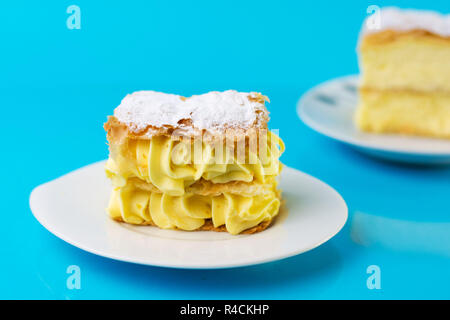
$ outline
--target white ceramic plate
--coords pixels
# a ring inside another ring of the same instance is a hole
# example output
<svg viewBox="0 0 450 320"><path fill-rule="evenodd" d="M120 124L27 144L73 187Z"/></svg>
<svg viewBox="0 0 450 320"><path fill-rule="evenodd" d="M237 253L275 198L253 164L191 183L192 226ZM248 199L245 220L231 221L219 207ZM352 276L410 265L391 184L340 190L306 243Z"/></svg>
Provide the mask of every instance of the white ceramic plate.
<svg viewBox="0 0 450 320"><path fill-rule="evenodd" d="M280 184L286 201L285 210L280 214L271 227L257 234L232 236L227 233L220 233L209 231L192 232L165 230L150 226L133 226L111 220L105 212L111 189L110 183L105 177L103 161L79 169L35 188L30 197L30 207L35 217L45 228L58 237L71 244L89 252L114 259L141 264L180 268L223 268L249 265L267 262L299 254L312 249L329 240L344 226L347 218L347 208L345 202L337 192L319 180L293 169L285 167L281 175Z"/></svg>
<svg viewBox="0 0 450 320"><path fill-rule="evenodd" d="M326 82L308 91L298 102L297 111L299 116L305 124L322 134L350 145L366 153L390 160L421 164L429 164L450 163L450 141L439 139L431 139L418 137L397 135L380 135L361 132L354 126L353 117L357 105L358 93L357 89L358 83L358 76L348 76Z"/></svg>

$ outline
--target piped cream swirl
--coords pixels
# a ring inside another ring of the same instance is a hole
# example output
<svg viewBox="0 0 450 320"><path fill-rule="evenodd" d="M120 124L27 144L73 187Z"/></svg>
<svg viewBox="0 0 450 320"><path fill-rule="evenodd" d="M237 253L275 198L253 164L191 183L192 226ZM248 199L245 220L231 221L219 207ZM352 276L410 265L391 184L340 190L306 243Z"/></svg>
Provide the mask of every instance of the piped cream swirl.
<svg viewBox="0 0 450 320"><path fill-rule="evenodd" d="M215 228L225 225L228 232L232 234L238 234L243 231L256 226L264 221L269 221L278 214L280 203L275 183L272 191L263 195L258 195L250 197L225 193L219 196L203 196L191 194L185 194L181 196L171 196L166 194L144 191L135 188L131 183L123 187L118 187L113 190L108 209L110 216L114 219L137 225L146 224L152 224L164 229L172 229L176 228L189 231L198 229L204 225L206 219L211 219Z"/></svg>
<svg viewBox="0 0 450 320"><path fill-rule="evenodd" d="M279 158L284 150L284 145L280 138L269 131L267 135L267 141L264 145L264 151L260 148L253 152L246 148L241 159L238 154L239 150L235 150L229 155L226 146L212 146L206 143L201 143L200 147L196 148L194 143L178 140L174 140L166 136L160 136L154 137L150 140L128 140L125 145L117 146L112 146L112 156L107 162L106 171L116 187L122 187L126 185L127 179L136 177L150 183L169 196L181 196L185 194L185 188L191 185L202 178L213 183L225 183L236 181L267 183L280 173L281 167Z"/></svg>

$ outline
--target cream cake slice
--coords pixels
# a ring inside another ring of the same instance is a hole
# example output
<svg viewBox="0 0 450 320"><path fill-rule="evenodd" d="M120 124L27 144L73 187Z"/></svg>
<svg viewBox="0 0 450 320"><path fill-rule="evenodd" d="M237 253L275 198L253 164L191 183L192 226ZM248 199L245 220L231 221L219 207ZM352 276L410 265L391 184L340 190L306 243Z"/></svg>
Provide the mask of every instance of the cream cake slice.
<svg viewBox="0 0 450 320"><path fill-rule="evenodd" d="M181 96L151 91L139 91L125 97L104 126L107 133L110 154L106 166L106 175L112 180L113 190L107 211L113 220L138 225L151 225L165 229L226 231L232 234L252 233L266 229L280 211L281 193L277 188L277 177L281 171L280 157L284 149L281 139L267 129L268 113L264 103L269 99L258 93L244 93L230 90L223 92L212 92L187 98Z"/></svg>
<svg viewBox="0 0 450 320"><path fill-rule="evenodd" d="M380 11L380 27L372 30L368 28L365 22L361 36L359 50L359 57L361 73L360 98L356 118L356 124L361 130L378 133L394 133L427 136L441 138L450 138L450 15L443 15L437 12L413 10L403 10L395 8L385 8Z"/></svg>

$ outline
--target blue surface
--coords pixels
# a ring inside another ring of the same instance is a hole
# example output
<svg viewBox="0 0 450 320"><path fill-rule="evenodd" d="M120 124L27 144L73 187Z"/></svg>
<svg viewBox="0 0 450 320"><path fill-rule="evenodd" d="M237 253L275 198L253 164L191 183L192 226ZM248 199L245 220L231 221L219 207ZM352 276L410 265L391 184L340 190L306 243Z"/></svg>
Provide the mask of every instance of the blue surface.
<svg viewBox="0 0 450 320"><path fill-rule="evenodd" d="M2 3L0 14L0 35L2 42L0 67L1 117L3 183L1 185L3 225L0 249L0 298L126 298L171 299L194 298L247 299L387 298L450 298L450 168L405 166L371 159L317 134L304 126L297 117L295 109L298 98L311 86L334 77L358 72L355 51L359 28L370 1L201 1L126 1L122 3L91 1L75 1L81 9L81 30L68 30L66 8L74 2L56 1L43 4L18 1ZM125 94L140 89L154 89L187 95L228 88L259 91L271 97L271 127L279 130L288 148L282 159L286 164L318 177L338 190L346 200L350 211L350 218L345 228L332 240L311 252L285 260L252 267L210 271L190 271L141 266L115 261L89 254L67 244L49 233L33 218L28 205L28 197L33 187L82 166L107 157L107 150L102 124ZM449 0L435 1L378 1L377 5L394 4L449 12ZM68 265L78 265L81 270L81 290L69 290L66 286ZM368 290L366 268L375 264L381 268L381 290Z"/></svg>

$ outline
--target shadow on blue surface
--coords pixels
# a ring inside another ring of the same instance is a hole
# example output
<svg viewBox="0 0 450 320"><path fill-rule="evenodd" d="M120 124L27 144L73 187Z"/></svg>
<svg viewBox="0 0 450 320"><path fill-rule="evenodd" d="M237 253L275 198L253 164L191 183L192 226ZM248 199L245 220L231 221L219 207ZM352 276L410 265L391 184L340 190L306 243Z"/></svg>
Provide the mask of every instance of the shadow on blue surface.
<svg viewBox="0 0 450 320"><path fill-rule="evenodd" d="M37 276L42 283L54 298L96 298L100 295L105 298L151 298L154 294L154 290L158 290L160 298L174 298L189 297L193 299L200 298L257 298L283 298L278 288L288 286L294 282L301 286L309 282L326 279L332 279L334 274L340 270L342 259L352 259L348 256L343 258L331 241L309 252L297 256L274 262L253 266L227 269L207 270L190 270L165 268L140 265L117 261L87 253L66 243L50 234L45 234L40 237L47 252L38 254L35 259ZM67 290L64 285L68 275L62 272L70 264L80 265L81 270L90 270L90 275L82 274L82 289L78 292ZM126 291L109 291L95 292L100 283L104 285L107 281L125 283L136 296L127 294ZM55 261L52 255L59 255L59 261L67 261L67 266L50 265L45 261ZM252 297L246 295L253 291ZM260 292L256 297L253 292ZM355 253L347 252L349 256ZM59 272L59 277L54 273Z"/></svg>
<svg viewBox="0 0 450 320"><path fill-rule="evenodd" d="M441 223L419 222L385 218L360 212L356 212L353 216L351 227L350 226L352 240L362 245L388 249L397 251L419 253L430 253L445 257L450 258L450 216L447 222Z"/></svg>

